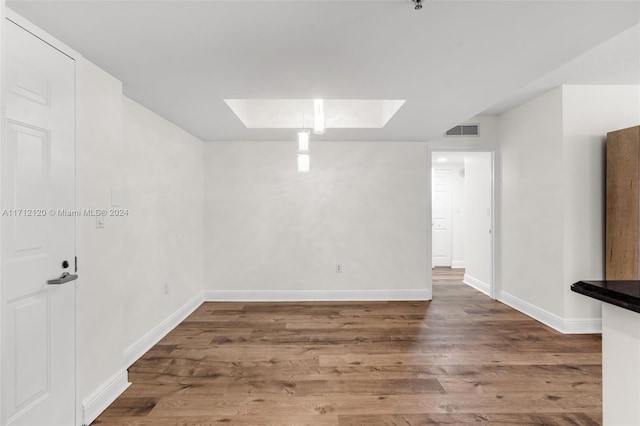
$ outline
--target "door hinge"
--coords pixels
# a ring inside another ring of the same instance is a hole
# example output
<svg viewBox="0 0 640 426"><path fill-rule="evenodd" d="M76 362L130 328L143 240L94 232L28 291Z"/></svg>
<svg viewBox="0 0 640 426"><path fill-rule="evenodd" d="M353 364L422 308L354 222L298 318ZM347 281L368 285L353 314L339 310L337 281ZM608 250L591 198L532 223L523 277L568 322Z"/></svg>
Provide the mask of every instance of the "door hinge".
<svg viewBox="0 0 640 426"><path fill-rule="evenodd" d="M79 257L75 256L75 260L74 264L75 262L74 266L75 270L74 272L78 272L78 258Z"/></svg>

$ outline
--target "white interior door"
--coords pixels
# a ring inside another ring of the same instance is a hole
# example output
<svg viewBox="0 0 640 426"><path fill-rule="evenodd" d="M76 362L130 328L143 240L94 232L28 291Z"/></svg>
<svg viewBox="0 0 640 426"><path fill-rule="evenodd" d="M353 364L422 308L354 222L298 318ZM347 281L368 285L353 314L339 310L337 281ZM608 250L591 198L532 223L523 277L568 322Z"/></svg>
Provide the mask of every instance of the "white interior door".
<svg viewBox="0 0 640 426"><path fill-rule="evenodd" d="M74 217L60 215L60 209L71 210L75 208L75 61L12 22L6 20L3 94L6 104L2 140L2 352L2 425L75 425L75 284L74 280L75 236ZM63 284L47 284L48 280L61 277L64 271L71 274L61 281L71 280ZM62 267L65 260L70 266Z"/></svg>
<svg viewBox="0 0 640 426"><path fill-rule="evenodd" d="M452 217L451 186L452 169L433 169L432 200L432 266L435 267L441 266L448 267L452 266L452 229L451 231Z"/></svg>

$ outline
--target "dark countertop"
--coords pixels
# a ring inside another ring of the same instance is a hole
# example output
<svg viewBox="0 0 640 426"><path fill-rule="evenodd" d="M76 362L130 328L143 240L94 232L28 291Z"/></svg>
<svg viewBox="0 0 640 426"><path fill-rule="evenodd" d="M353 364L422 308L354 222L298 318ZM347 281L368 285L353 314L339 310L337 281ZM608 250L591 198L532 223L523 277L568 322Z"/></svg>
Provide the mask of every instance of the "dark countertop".
<svg viewBox="0 0 640 426"><path fill-rule="evenodd" d="M630 310L635 312L640 313L640 281L579 281L571 286L571 290L578 293Z"/></svg>

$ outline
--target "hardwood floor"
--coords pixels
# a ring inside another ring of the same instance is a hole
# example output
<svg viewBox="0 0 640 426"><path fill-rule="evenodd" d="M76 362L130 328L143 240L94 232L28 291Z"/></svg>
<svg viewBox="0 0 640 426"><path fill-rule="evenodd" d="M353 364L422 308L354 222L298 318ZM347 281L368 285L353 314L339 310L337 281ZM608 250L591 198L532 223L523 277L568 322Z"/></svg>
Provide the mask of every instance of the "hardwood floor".
<svg viewBox="0 0 640 426"><path fill-rule="evenodd" d="M101 425L328 425L350 426L361 425L491 424L514 425L596 425L601 423L601 341L598 335L563 335L461 283L461 270L434 270L434 298L433 302L289 303L205 303L130 368L128 377L134 384L93 423Z"/></svg>
<svg viewBox="0 0 640 426"><path fill-rule="evenodd" d="M453 284L458 285L462 284L465 272L465 269L461 269L444 267L436 267L432 269L432 275L433 285L442 285Z"/></svg>

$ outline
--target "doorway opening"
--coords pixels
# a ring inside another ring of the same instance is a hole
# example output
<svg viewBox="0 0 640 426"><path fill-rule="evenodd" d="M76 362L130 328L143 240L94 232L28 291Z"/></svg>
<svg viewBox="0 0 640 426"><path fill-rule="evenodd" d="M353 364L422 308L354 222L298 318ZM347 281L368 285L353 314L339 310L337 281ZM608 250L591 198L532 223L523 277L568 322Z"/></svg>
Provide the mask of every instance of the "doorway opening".
<svg viewBox="0 0 640 426"><path fill-rule="evenodd" d="M463 282L495 299L494 282L494 156L492 151L459 151L431 150L429 155L431 171L429 214L431 225L430 239L431 255L429 261L431 265L432 283Z"/></svg>

